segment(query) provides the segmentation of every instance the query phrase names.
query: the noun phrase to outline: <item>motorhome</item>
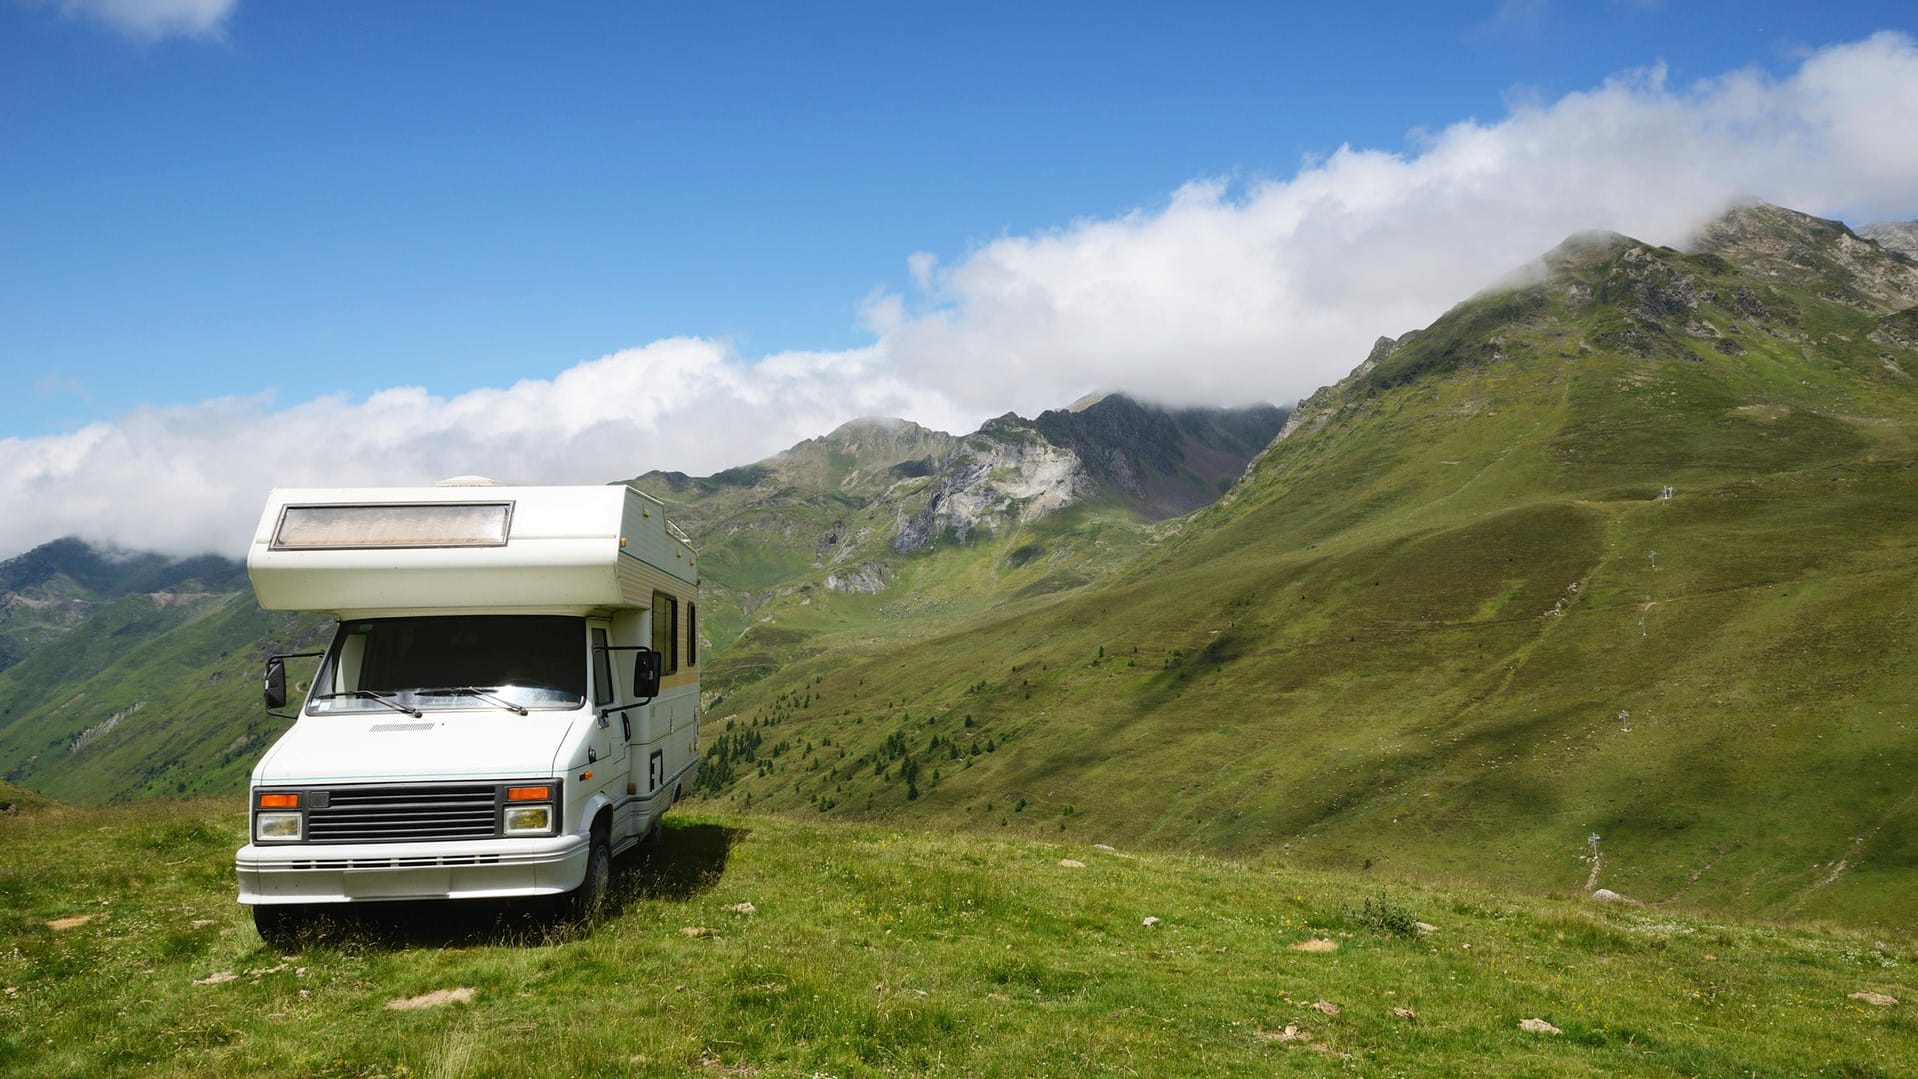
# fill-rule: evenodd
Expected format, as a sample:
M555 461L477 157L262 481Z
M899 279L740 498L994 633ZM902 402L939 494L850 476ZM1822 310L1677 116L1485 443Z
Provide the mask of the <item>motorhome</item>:
M598 904L610 884L614 856L657 835L661 816L692 785L699 763L698 557L657 500L627 486L499 486L474 476L430 487L285 489L271 491L247 558L249 574L262 607L331 614L338 624L325 651L268 657L263 692L269 710L287 706L289 670L309 681L293 724L254 767L249 788L250 841L236 855L240 898L267 939L288 938L319 905L371 901L558 896L580 914Z

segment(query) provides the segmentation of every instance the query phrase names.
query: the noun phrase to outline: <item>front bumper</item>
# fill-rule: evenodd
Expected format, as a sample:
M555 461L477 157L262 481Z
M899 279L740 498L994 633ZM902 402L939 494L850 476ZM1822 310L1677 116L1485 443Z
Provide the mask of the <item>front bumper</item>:
M236 864L241 903L252 905L426 899L497 898L559 894L576 889L584 879L590 841L578 835L441 843L335 844L250 844L237 851Z

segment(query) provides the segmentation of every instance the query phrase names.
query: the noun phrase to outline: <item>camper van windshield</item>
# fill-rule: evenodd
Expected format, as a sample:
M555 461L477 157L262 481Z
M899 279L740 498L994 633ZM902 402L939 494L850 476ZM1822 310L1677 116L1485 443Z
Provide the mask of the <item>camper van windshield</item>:
M319 673L308 703L313 714L356 714L400 709L424 711L456 709L572 709L584 704L587 659L583 621L573 616L446 616L343 621Z

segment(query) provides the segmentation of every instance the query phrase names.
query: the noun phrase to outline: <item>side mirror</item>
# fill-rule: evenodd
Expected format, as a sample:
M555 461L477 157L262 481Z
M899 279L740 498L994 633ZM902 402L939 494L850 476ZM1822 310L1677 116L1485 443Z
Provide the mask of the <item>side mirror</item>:
M634 697L650 699L657 696L660 688L661 670L661 660L660 653L649 648L639 648L635 654L635 664L632 682Z
M267 660L263 683L263 697L266 708L270 710L282 708L287 704L286 677L283 657L273 656Z

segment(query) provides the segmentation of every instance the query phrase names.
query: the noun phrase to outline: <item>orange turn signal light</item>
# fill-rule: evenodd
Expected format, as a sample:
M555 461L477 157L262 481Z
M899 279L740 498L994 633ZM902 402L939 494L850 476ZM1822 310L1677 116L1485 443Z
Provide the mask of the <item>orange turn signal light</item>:
M551 797L549 786L533 786L531 787L510 787L507 791L507 801L527 801L546 800Z
M263 808L298 808L299 802L299 796L294 793L263 793L258 796L258 807Z

